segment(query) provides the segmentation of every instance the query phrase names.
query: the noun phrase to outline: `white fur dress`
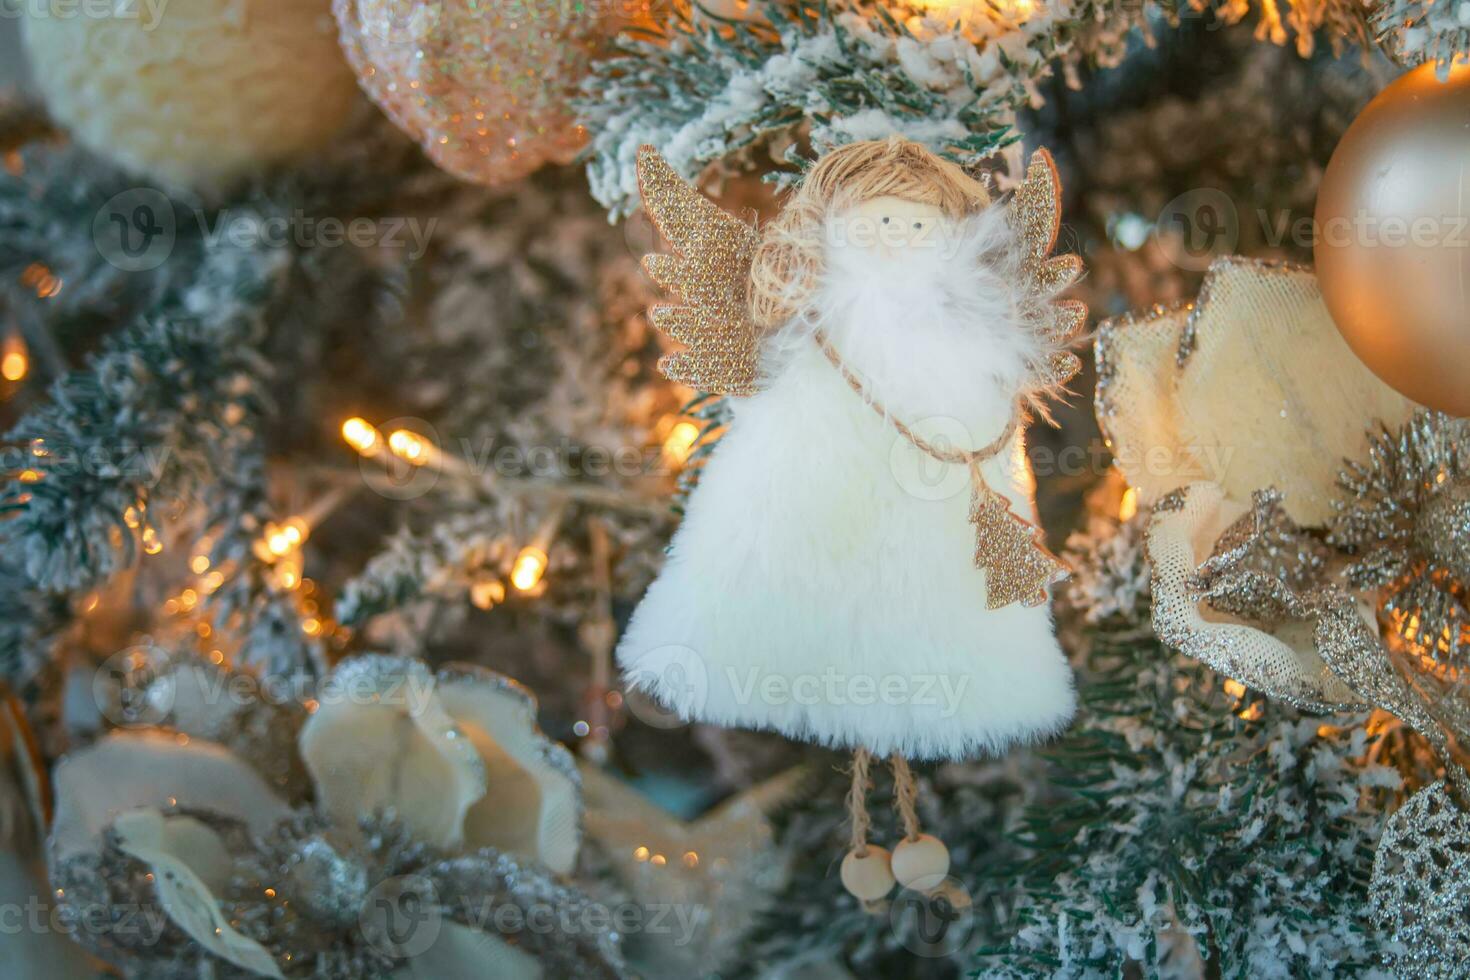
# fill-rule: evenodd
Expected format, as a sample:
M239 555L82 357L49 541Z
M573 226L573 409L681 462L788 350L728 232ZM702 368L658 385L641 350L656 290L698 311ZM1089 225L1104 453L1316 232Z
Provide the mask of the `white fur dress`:
M972 450L999 437L1012 415L1032 350L1014 311L1015 242L999 206L953 227L937 247L889 252L830 240L816 315L790 325L762 353L766 383L756 395L733 400L733 419L699 478L664 568L639 606L617 650L626 678L687 720L780 731L791 737L915 759L966 757L1051 734L1065 725L1075 708L1072 679L1046 606L987 609L985 573L974 566L974 527L969 523L970 485L965 467L944 465L920 453L850 387L811 338L819 327L878 402L933 443ZM1033 483L1019 432L1005 451L981 466L986 479L1023 516L1034 517Z

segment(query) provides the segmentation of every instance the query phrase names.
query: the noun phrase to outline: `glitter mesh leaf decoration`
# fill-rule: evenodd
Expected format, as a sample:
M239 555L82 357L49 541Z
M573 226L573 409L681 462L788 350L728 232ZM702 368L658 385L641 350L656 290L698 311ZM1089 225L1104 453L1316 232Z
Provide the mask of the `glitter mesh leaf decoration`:
M672 381L717 394L750 395L756 390L758 359L757 333L747 305L750 270L759 239L755 229L719 208L682 179L652 146L643 146L638 153L639 186L644 205L657 228L677 254L653 254L645 257L645 270L661 287L680 293L682 304L659 304L649 310L653 324L689 349L664 356L659 365L661 372Z
M635 902L645 907L693 908L702 911L689 935L646 931L625 936L625 952L640 963L659 962L663 976L708 976L721 974L745 958L747 937L757 928L771 899L788 882L790 857L777 843L770 816L800 797L811 775L806 768L789 770L749 787L693 821L682 820L596 766L583 766L588 798L588 836L600 861L605 861L610 875ZM666 855L664 866L648 860L649 853ZM713 867L726 869L711 875Z
M1318 650L1310 610L1295 602L1289 590L1272 595L1268 625L1245 615L1241 605L1221 602L1231 613L1205 601L1197 571L1210 560L1218 539L1242 518L1242 506L1225 498L1220 488L1207 482L1181 489L1158 503L1147 531L1147 549L1152 569L1153 625L1161 640L1216 670L1255 689L1308 710L1333 711L1360 708L1364 700L1327 666Z
M1437 666L1463 669L1470 646L1470 421L1422 411L1400 429L1375 426L1366 458L1348 461L1339 477L1340 496L1328 530L1331 543L1353 555L1345 573L1350 584L1361 591L1378 590L1380 619L1386 631Z
M1107 321L1099 327L1096 349L1099 375L1096 403L1098 420L1130 485L1138 489L1141 504L1150 504L1175 489L1200 480L1218 483L1232 500L1247 501L1254 490L1273 486L1282 491L1289 516L1303 525L1321 525L1331 516L1340 461L1363 457L1369 445L1365 425L1374 420L1392 427L1405 423L1417 406L1378 380L1357 358L1332 324L1313 274L1306 269L1231 257L1213 264L1195 305Z
M1463 977L1470 968L1470 816L1456 802L1443 781L1420 790L1390 817L1375 856L1370 889L1372 918L1399 946L1395 964L1398 975L1431 978Z
M166 817L156 809L140 809L122 814L113 825L123 851L149 866L160 906L190 938L216 957L256 975L285 980L269 949L233 929L215 897L229 878L230 858L214 832L192 817ZM204 879L213 868L212 881Z

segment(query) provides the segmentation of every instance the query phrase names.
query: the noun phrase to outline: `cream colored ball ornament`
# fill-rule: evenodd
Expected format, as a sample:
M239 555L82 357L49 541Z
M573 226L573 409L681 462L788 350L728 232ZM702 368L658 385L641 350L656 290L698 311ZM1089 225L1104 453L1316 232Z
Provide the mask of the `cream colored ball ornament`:
M840 879L845 889L861 901L868 902L876 901L886 896L895 884L895 878L890 866L891 856L888 850L879 846L869 844L860 849L853 849L846 854L840 866Z
M1322 295L1339 331L1357 356L1385 383L1421 404L1458 416L1470 415L1470 203L1470 181L1464 166L1470 155L1470 64L1456 65L1442 82L1431 63L1405 73L1380 93L1355 120L1334 151L1317 198L1315 260Z
M928 834L921 834L914 838L905 838L898 843L893 850L890 863L893 876L899 885L905 888L919 887L927 889L938 885L948 873L950 868L950 855L945 845L937 838Z
M33 76L53 117L81 144L131 171L176 186L210 190L269 164L298 159L334 139L357 99L356 83L339 47L329 0L146 0L108 5L108 15L96 16L96 4L77 4L68 0L40 0L25 5L23 37Z

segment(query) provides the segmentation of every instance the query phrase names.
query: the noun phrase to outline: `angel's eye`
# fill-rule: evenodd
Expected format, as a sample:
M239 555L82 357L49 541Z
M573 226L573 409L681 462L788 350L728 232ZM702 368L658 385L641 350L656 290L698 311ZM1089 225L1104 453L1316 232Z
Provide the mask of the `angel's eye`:
M916 222L912 225L916 229L922 229L922 222Z
M883 217L882 219L882 223L884 224L888 224L890 220L889 217Z

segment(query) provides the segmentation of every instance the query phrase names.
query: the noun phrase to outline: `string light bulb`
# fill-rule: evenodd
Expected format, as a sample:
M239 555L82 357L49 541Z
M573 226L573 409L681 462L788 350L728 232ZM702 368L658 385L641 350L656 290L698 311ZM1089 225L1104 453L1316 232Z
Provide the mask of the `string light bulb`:
M43 299L52 298L60 292L62 287L62 280L43 264L35 261L25 268L20 275L21 284L31 288L37 297Z
M528 593L538 589L549 564L548 550L557 533L567 508L566 500L558 502L546 516L532 538L519 552L512 566L510 577L512 585L521 592Z
M505 587L497 578L485 576L475 580L471 585L470 594L471 601L477 608L487 611L505 599Z
M547 567L548 557L545 551L534 545L528 545L519 552L512 569L510 577L512 583L519 591L528 592L534 589L540 583Z
M1124 492L1120 501L1118 513L1119 522L1127 522L1135 516L1138 508L1136 488L1128 487Z
M272 582L277 588L283 591L294 591L301 583L303 570L298 556L294 554L283 558L274 565L271 570Z
M19 334L9 334L0 348L0 377L9 382L20 382L28 375L30 367L28 352L24 341Z
M263 561L270 563L290 555L299 549L309 535L309 527L306 521L299 517L293 517L284 522L267 524L266 529L254 548L256 555Z
M420 436L406 429L399 429L392 432L388 438L389 449L395 456L415 466L422 466L430 461L432 447Z
M377 429L361 417L351 417L342 424L341 433L345 441L355 450L363 456L374 456L381 447L382 439Z
M666 460L674 466L682 466L689 460L700 433L699 427L689 420L682 420L673 425L663 443L662 451Z

